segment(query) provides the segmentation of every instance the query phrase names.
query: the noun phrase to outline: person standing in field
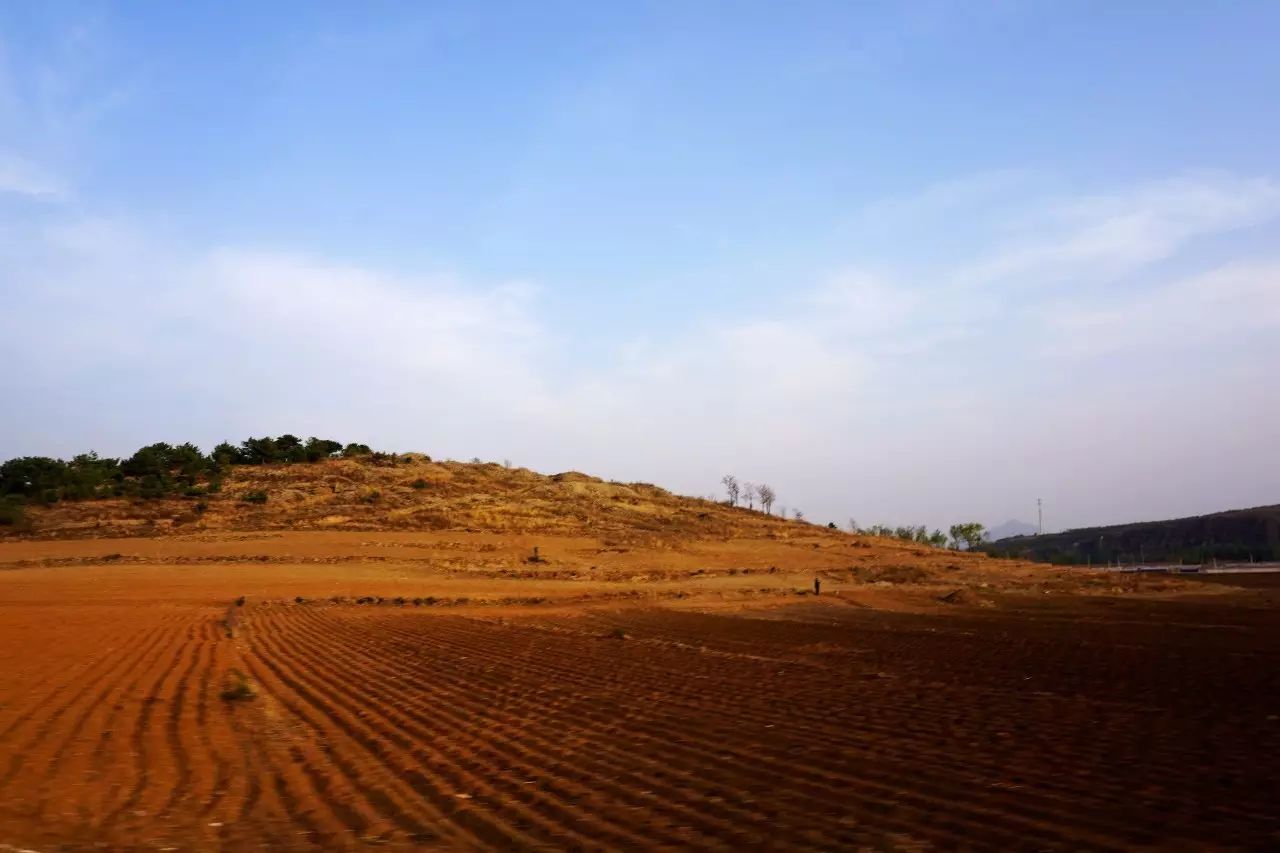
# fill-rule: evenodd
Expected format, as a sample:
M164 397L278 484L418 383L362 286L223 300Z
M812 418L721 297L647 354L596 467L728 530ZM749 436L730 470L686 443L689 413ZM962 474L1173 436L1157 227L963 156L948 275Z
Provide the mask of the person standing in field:
M814 595L820 595L820 585L821 583L820 578L815 577L813 585L814 587Z

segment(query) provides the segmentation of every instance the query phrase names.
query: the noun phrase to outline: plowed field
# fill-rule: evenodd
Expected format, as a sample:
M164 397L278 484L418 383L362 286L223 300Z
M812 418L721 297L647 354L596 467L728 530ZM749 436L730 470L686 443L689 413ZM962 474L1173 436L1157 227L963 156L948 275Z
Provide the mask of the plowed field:
M992 595L994 607L939 605L901 613L856 606L841 591L786 606L770 599L724 614L613 602L543 607L424 607L320 601L199 599L200 579L222 596L221 566L168 566L181 580L166 588L147 567L34 566L6 570L0 589L0 849L300 849L432 845L455 848L835 848L1117 849L1152 846L1267 848L1280 845L1280 626L1274 601L1256 592L1175 598ZM284 586L292 574L315 583L314 569L265 565L256 570ZM241 672L254 696L223 698Z

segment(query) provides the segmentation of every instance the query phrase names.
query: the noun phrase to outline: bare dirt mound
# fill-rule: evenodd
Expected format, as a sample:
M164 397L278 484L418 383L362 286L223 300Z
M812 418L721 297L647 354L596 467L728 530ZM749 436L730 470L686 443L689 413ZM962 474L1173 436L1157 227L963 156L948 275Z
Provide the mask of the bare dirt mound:
M595 535L612 537L619 546L650 546L679 537L790 536L799 528L811 532L819 528L701 499L678 496L650 484L608 482L576 472L549 475L488 463L432 462L417 454L388 458L336 459L313 463L230 466L217 492L146 500L121 498L61 502L49 507L31 505L25 534L44 537L147 535L201 531L294 529L407 530L456 530L577 535L589 530Z

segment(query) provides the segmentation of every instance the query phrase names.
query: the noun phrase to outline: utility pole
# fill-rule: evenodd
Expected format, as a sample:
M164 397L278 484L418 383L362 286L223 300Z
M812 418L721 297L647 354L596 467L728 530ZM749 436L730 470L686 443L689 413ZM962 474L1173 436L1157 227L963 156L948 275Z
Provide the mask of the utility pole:
M1043 535L1044 532L1043 527L1042 500L1041 498L1037 498L1038 526L1038 535Z

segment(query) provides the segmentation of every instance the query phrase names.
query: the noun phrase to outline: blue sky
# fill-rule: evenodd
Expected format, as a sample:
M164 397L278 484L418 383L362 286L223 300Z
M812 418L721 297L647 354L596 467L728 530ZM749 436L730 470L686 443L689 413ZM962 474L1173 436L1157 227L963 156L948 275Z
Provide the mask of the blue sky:
M509 458L540 470L577 469L707 495L726 471L774 485L782 502L823 520L901 523L1030 517L1042 496L1051 528L1280 502L1280 392L1280 177L1277 166L1280 10L1273 4L1007 3L11 4L0 9L0 352L1 455L124 452L153 439L213 441L266 432L316 433L449 457Z

